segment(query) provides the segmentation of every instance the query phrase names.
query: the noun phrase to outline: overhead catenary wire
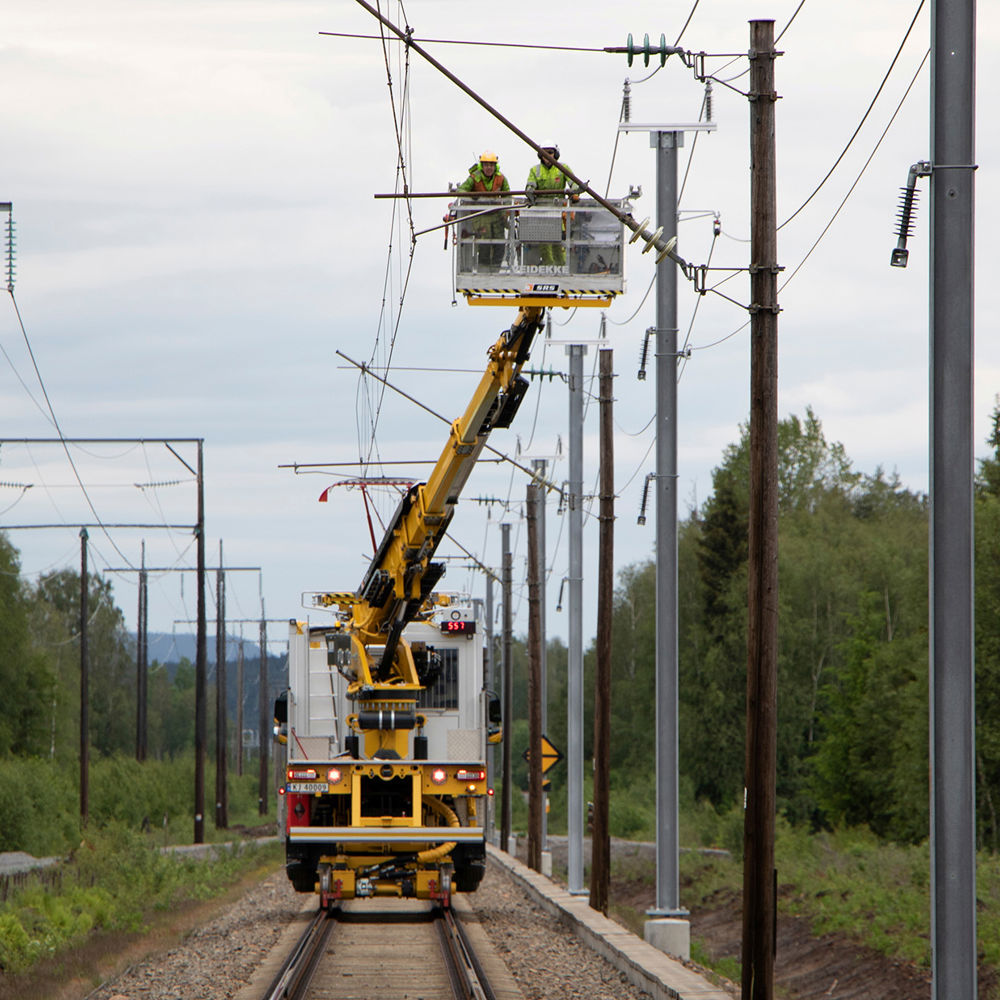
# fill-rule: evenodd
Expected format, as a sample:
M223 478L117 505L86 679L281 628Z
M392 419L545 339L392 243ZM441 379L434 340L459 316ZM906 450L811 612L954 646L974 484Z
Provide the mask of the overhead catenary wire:
M440 44L508 48L531 49L537 50L591 53L607 53L607 47L557 45L536 43L490 41L482 40L427 38L414 38L409 40L423 44ZM324 31L318 33L323 36L370 40L385 40L383 35ZM696 0L674 44L678 45L682 36L689 25L701 0Z
M130 560L121 551L103 524L75 463L56 415L38 365L34 353L12 286L8 284L8 291L23 338L53 426L57 434L81 491L94 518L109 541L121 558L131 566Z
M912 77L883 131L854 181L813 244L794 268L783 281L779 287L779 291L783 290L796 276L825 237L856 188L902 108L930 55L930 49L928 49ZM734 337L749 327L750 321L748 320L731 332L707 344L690 346L692 351L704 351L718 346ZM722 280L730 281L735 274Z
M364 373L385 383L386 386L410 401L436 418L450 426L450 420L429 406L403 390L394 385L367 367L364 363L355 361L338 349L337 354L353 364ZM516 461L508 455L486 443L484 448L494 453L503 461L511 464L534 479L534 472Z
M846 155L872 111L902 53L908 39L925 4L925 0L919 0L917 8L891 61L877 89L861 119L844 148L822 179L801 205L776 228L780 230L802 212L829 179Z
M806 1L807 0L800 0L800 1L794 12L776 37L775 40L775 44L779 41L791 26L802 9Z
M55 426L51 416L37 399L34 395L17 368L4 346L0 343L0 350L12 371L24 390L26 394L31 401L50 425Z
M920 75L930 55L929 47L925 54L897 106L881 134L872 151L866 160L857 176L816 240L796 267L781 284L779 291L785 288L788 284L798 273L826 235L860 182L902 108L909 94Z
M370 358L374 362L381 340L381 332L386 321L387 304L389 309L388 323L392 328L384 359L384 370L390 370L403 312L403 307L413 265L415 242L411 200L406 196L407 214L409 225L409 253L405 275L401 276L398 306L393 301L391 286L394 244L391 239L387 252L382 301L376 337ZM407 120L409 104L409 46L405 51L402 71L403 85L400 106L397 111L386 33L382 29L380 36L383 52L397 152L396 175L396 194L402 188L404 195L408 195L406 142L403 136L409 132L403 123ZM377 432L385 390L385 386L380 386L375 403L368 395L368 381L362 378L358 382L358 395L363 395L368 405L369 421L367 447L364 442L360 424L363 409L360 405L356 406L359 455L366 467L378 453ZM396 203L393 201L390 232L401 222Z

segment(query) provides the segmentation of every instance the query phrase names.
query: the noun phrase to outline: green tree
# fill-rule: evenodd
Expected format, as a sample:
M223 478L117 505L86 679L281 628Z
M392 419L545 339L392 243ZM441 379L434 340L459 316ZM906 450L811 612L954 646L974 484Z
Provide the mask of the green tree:
M870 590L859 594L856 614L851 617L852 636L847 644L847 664L823 689L825 734L812 760L813 786L819 805L831 824L867 825L880 836L902 841L921 841L927 834L927 705L926 640L917 633L888 635L884 593Z
M135 752L135 696L134 645L125 628L123 614L115 604L110 583L95 574L88 579L88 659L90 675L90 729L92 746L98 753ZM36 646L51 657L57 675L51 715L55 754L74 754L79 732L67 721L79 718L80 573L65 568L42 579L33 590L31 597L31 615Z
M53 676L45 656L32 646L29 607L21 580L18 553L5 534L0 533L0 688L4 693L8 710L0 714L0 755L15 754L41 754L45 750L47 729L47 703L52 696Z
M175 667L172 679L167 668L155 661L149 668L149 683L148 742L150 756L160 759L174 759L194 749L195 684L195 668L185 656Z
M975 648L977 815L980 843L995 852L1000 848L1000 685L1000 401L991 414L991 432L987 440L994 453L980 462L976 481L975 528L976 643Z

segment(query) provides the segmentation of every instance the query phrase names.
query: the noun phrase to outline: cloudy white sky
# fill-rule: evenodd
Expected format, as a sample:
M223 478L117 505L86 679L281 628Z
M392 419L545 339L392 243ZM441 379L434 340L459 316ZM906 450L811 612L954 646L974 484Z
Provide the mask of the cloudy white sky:
M382 364L394 328L393 382L452 419L465 407L491 344L514 311L455 305L440 232L418 238L402 309L399 305L410 245L390 202L372 198L397 186L393 106L405 109L402 134L412 190L441 191L489 147L518 188L534 159L531 151L415 54L407 71L398 46L369 41L320 33L374 34L378 24L353 0L278 3L190 0L42 0L6 11L0 51L3 138L0 201L12 201L17 234L15 299L53 410L66 437L204 438L208 562L217 564L220 538L227 565L260 566L268 616L301 616L300 592L357 586L370 550L360 492L338 487L325 505L316 501L328 484L353 474L296 476L280 464L354 460L369 448L370 395L335 351ZM911 163L928 157L928 64L876 152L872 153L930 45L927 2L874 110L833 176L778 236L784 268L779 335L780 415L814 410L861 472L883 467L915 491L927 489L928 286L926 180L906 271L888 267L898 194ZM613 197L642 184L636 216L655 215L655 161L644 134L622 136L612 166L623 81L632 80L632 120L672 125L697 120L703 89L676 60L656 74L604 53L434 44L432 53L535 140L559 142L566 163ZM840 155L876 93L920 0L806 1L778 45L778 221L797 210ZM679 383L679 497L683 508L706 500L714 468L748 416L749 353L744 311L712 295L700 301L681 280L678 320L693 349ZM627 34L678 37L692 3L576 3L571 12L515 0L498 9L445 0L414 0L382 8L421 39L489 40L591 48L624 44ZM642 335L654 320L650 256L629 260L629 291L607 311L608 341L615 351L619 568L653 555L652 521L636 526L643 477L654 468L649 430L655 382L635 379ZM708 260L715 212L724 226L711 263L736 267L747 263L749 112L743 95L715 86L716 132L682 151L683 191L680 251L695 264ZM979 5L976 449L983 456L989 415L1000 383L996 265L998 130L986 96L999 93L1000 14ZM196 494L184 467L160 445L74 448L73 459L103 522L191 525ZM94 519L60 447L6 444L0 450L0 523L71 525ZM472 476L451 533L490 566L500 564L500 521L511 519L522 566L521 475L488 464ZM54 431L11 297L0 311L0 390L5 438L53 437ZM798 1L700 0L681 44L706 53L746 52L751 18L772 18L781 33ZM495 434L491 445L526 457L552 457L567 439L565 387L558 379L533 386L512 430ZM389 393L378 416L377 453L388 461L437 458L446 428L409 403ZM193 565L190 531L92 530L94 566L138 565L141 540L153 565ZM77 528L10 532L29 577L79 562ZM195 612L193 578L161 575L150 589L150 627L166 631ZM565 615L553 612L567 560L565 526L552 501L548 516L549 630L565 635ZM258 575L242 572L227 582L229 617L256 617L260 608ZM556 315L555 340L596 338L599 311ZM587 414L585 483L596 482L596 405ZM448 588L483 590L482 578L456 561L445 580ZM538 346L531 366L566 371L564 346ZM134 622L135 574L114 575L115 595ZM596 570L596 521L587 521L586 587L592 593ZM718 58L708 65L743 88L746 61ZM439 221L442 202L413 202L417 230ZM748 281L737 275L725 291L745 303ZM802 268L791 276L847 197L846 203ZM509 509L475 503L482 496L511 498ZM550 473L559 482L569 475L563 458Z

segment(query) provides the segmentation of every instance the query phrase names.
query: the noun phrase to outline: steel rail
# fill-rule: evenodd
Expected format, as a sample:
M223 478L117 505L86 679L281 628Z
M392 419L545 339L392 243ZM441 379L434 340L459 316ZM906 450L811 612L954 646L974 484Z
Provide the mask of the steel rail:
M436 913L438 930L456 997L462 1000L496 1000L496 995L491 986L460 921L455 916L452 910L439 908Z
M320 909L315 915L284 963L265 994L263 1000L299 1000L305 995L314 972L322 956L326 944L335 924L333 913Z

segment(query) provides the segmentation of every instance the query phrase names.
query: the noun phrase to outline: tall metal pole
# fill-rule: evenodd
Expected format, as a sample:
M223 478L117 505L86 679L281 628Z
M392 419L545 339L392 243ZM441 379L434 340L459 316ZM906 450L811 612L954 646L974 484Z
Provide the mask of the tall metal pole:
M216 828L228 828L227 773L227 716L226 693L226 636L225 603L225 577L223 557L223 542L219 541L219 569L217 574L216 655L216 799L215 820Z
M569 355L569 493L568 504L569 530L568 579L567 776L568 836L568 888L571 893L580 894L584 891L584 866L583 851L584 825L583 727L584 723L582 605L583 561L582 527L583 457L583 358L586 352L585 345L571 345L566 348Z
M974 1000L977 994L974 726L973 452L973 326L975 110L975 0L938 0L932 3L931 172L931 297L930 644L932 969L934 1000Z
M777 248L775 153L774 24L769 20L756 20L750 26L751 217L751 388L748 565L747 696L744 833L744 884L742 990L743 1000L770 1000L774 994L775 909L774 858L777 704L778 583L777 414Z
M88 600L89 581L88 574L88 532L86 528L81 528L79 535L81 542L80 634L80 808L81 824L86 827L89 817L89 695Z
M259 683L258 709L259 713L259 784L258 793L259 815L268 815L269 786L268 781L269 759L269 748L271 741L271 716L268 703L267 636L267 629L264 600L261 596Z
M197 625L195 711L195 764L194 843L204 843L205 776L207 672L207 656L205 574L205 530L204 507L203 441L199 439L197 461L197 581Z
M656 705L657 860L656 903L649 915L667 917L686 916L679 903L678 767L677 494L677 269L671 260L665 258L657 267L656 294ZM663 227L663 240L668 241L677 234L677 150L683 143L683 131L654 132L657 151L657 225Z
M541 733L546 734L548 729L547 710L547 644L546 621L547 560L546 537L546 492L540 486L535 493L536 499L536 528L538 540L536 566L538 585L538 650L540 677L540 719ZM547 810L544 806L544 800L547 796L543 786L542 792L543 804L541 816L541 852L548 852L548 835ZM547 467L546 459L535 459L533 463L533 469L540 478L544 479Z
M504 734L502 748L501 850L509 853L509 840L511 829L511 807L512 803L511 774L511 742L513 730L513 686L511 648L512 610L512 559L510 547L510 523L503 523L501 527L502 549L503 627L503 697L502 701Z
M136 721L136 760L142 763L147 757L148 709L147 683L148 679L148 600L147 573L145 565L145 543L143 539L141 547L141 563L138 578L137 652L137 698Z

